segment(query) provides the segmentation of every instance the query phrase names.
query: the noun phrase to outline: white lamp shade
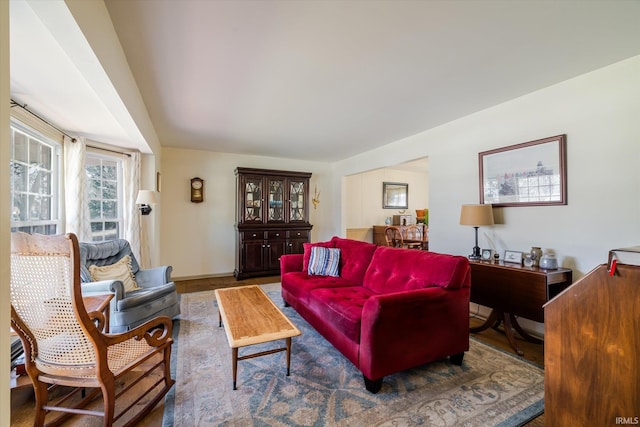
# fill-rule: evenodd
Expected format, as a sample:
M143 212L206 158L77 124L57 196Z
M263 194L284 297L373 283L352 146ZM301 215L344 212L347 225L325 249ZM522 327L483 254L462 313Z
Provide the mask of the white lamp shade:
M476 204L474 205L462 205L460 220L460 225L477 226L493 225L494 223L492 205L488 204Z
M155 195L155 191L151 190L140 190L137 196L136 203L138 205L146 205L157 204L157 201Z

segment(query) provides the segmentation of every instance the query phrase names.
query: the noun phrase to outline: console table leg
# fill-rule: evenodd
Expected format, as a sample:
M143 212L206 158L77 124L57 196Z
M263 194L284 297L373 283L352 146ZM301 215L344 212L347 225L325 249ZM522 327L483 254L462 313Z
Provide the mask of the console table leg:
M470 328L470 332L475 333L480 332L490 327L500 320L500 316L502 316L502 313L501 313L496 310L492 310L492 311L489 316L483 324L477 327Z
M542 341L536 339L525 332L518 323L514 315L498 311L494 309L484 323L478 327L470 328L470 332L477 333L485 330L491 327L499 331L498 327L502 322L504 331L510 345L517 354L521 356L524 354L522 350L520 350L513 332L514 329L524 338L531 342L542 343Z
M534 337L527 333L519 324L516 317L513 314L509 315L513 326L516 331L525 339L530 342L538 344L542 344L544 341Z
M505 312L503 322L504 320L504 330L508 340L510 344L516 353L521 356L524 354L517 344L516 340L513 334L513 326L511 322L512 316L506 313Z

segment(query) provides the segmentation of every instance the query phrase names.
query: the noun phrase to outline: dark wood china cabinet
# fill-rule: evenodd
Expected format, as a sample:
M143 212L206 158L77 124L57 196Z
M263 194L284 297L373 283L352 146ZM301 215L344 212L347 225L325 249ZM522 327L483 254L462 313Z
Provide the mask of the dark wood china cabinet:
M303 253L303 243L310 242L310 233L312 226L309 222L309 181L312 173L303 172L257 169L239 167L235 170L237 181L237 212L236 267L233 275L238 279L279 274L279 259L282 254Z

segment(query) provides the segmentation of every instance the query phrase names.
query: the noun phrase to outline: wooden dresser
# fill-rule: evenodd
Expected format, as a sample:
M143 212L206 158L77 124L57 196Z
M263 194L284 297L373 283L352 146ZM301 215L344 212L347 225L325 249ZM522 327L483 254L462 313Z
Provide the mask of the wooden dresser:
M279 259L282 254L303 253L303 244L310 241L310 234L312 226L309 222L309 181L312 173L248 168L238 167L235 172L237 181L236 264L234 275L237 279L279 274Z

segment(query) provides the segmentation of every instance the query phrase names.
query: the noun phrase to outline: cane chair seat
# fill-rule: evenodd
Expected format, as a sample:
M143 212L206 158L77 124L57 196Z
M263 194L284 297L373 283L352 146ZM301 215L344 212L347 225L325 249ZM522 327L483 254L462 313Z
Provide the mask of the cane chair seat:
M164 316L153 319L130 331L119 334L106 334L97 326L105 323L101 313L89 315L83 304L80 282L79 246L75 235L57 236L30 235L25 233L12 233L10 294L12 316L11 325L21 338L25 351L26 369L34 386L36 401L35 426L42 426L47 421L58 422L74 414L102 416L104 426L110 426L131 409L152 390L151 399L138 413L128 418L124 425L134 424L151 411L174 384L169 373L172 325L170 318ZM94 392L72 406L68 406L68 395L53 403L49 402L48 389L50 385L72 386L71 395L80 389L95 388ZM162 378L144 390L138 392L137 398L131 394L132 387L153 372L160 372ZM103 411L82 409L98 392L102 393ZM127 407L115 415L116 401L121 395ZM116 378L132 382L122 390L116 391ZM64 413L59 419L48 420L47 415L51 410Z

